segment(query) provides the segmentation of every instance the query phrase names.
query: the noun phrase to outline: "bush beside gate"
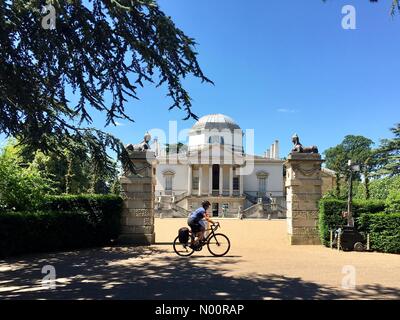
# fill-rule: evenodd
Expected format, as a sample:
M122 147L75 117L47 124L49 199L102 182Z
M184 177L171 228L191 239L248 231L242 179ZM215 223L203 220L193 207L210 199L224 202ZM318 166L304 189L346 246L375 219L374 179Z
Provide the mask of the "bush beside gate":
M40 211L32 212L14 212L10 211L0 212L0 256L3 257L17 254L38 252L42 252L99 246L109 244L118 237L120 229L120 220L122 208L122 200L119 196L105 195L87 195L71 196L50 196L46 198Z

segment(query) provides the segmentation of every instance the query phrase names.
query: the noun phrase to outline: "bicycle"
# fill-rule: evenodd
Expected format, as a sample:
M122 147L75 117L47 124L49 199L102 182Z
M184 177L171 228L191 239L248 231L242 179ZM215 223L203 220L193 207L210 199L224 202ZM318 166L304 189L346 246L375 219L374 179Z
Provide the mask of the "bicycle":
M188 243L184 244L180 243L179 237L176 238L173 245L174 250L177 255L185 257L188 257L194 254L194 252L198 252L202 251L203 247L207 244L208 251L215 257L222 257L226 255L230 250L231 246L229 238L225 235L220 233L218 234L214 233L220 228L220 223L215 223L206 231L210 231L208 235L205 239L194 245L195 238L192 231L189 232L189 239Z

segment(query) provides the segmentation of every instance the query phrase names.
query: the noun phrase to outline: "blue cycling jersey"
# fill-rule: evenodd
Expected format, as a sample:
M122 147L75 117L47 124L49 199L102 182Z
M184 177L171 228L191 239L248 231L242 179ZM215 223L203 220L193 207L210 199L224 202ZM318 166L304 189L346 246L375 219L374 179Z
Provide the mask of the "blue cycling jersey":
M199 208L190 215L189 220L194 223L199 223L205 217L206 211L202 206L201 208Z

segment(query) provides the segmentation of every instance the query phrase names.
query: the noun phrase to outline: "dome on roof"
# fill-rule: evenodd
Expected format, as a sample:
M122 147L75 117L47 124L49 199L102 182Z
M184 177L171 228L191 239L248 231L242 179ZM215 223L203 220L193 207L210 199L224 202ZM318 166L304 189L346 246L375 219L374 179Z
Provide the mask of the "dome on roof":
M192 128L189 133L189 152L204 149L202 148L207 148L211 145L213 146L218 145L222 146L226 149L238 152L243 152L243 133L239 125L231 118L222 114L211 114L200 118Z
M232 118L222 114L212 114L201 117L198 121L192 128L192 130L196 131L206 129L210 130L214 129L221 130L226 129L233 130L240 129L240 127Z

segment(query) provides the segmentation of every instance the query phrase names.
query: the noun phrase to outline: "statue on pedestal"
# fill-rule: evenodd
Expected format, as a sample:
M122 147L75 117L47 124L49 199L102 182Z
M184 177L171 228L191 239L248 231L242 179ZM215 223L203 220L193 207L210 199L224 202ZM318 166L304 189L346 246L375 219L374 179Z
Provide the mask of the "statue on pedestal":
M151 135L147 132L144 137L143 141L137 144L130 144L126 146L126 150L129 152L137 151L141 152L145 152L150 149L150 147Z
M319 153L318 146L304 147L303 146L300 142L299 136L296 134L292 137L292 141L294 145L294 147L291 152L294 153L304 153L313 154L317 154Z

